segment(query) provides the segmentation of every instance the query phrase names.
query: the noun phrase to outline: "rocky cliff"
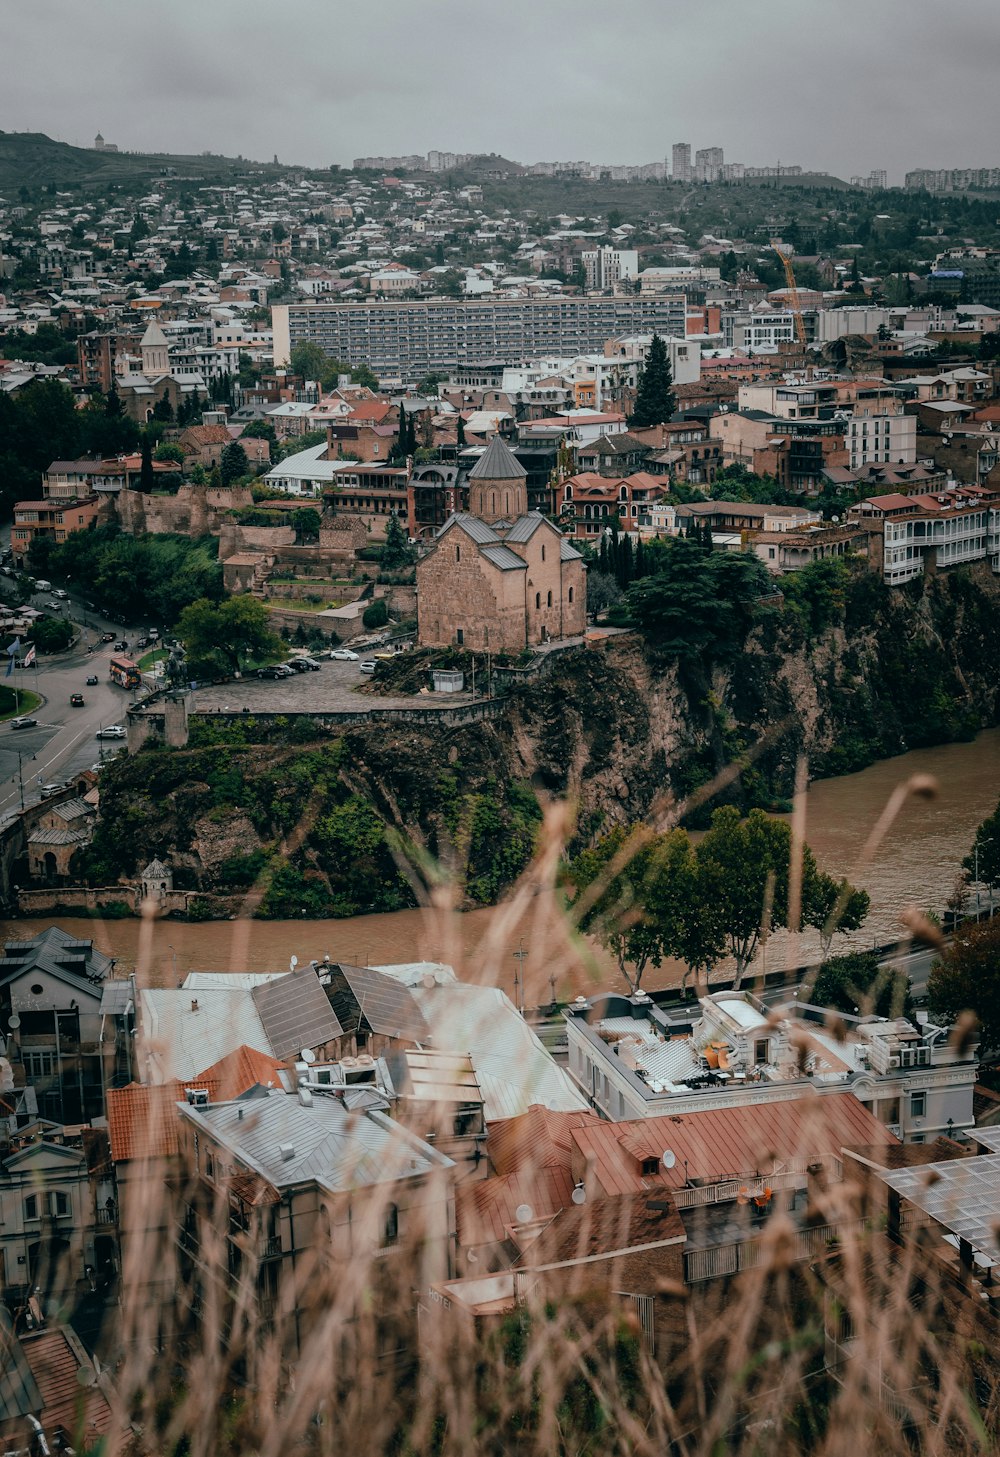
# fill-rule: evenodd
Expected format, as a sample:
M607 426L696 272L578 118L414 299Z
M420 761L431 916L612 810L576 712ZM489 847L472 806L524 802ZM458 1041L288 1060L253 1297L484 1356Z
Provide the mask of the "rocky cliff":
M796 755L805 752L813 778L847 772L906 749L965 737L999 720L1000 583L986 571L956 573L892 591L863 570L832 592L767 605L741 651L722 666L677 667L636 633L560 655L550 672L516 691L501 718L443 732L376 727L325 738L308 720L276 725L196 723L191 746L183 751L148 750L115 766L102 784L101 829L79 868L95 884L132 872L154 853L173 861L180 885L218 895L258 884L261 915L346 914L399 907L413 899L405 844L447 863L463 876L470 900L492 901L527 863L539 815L536 794L570 795L578 803L581 839L618 821L641 819L662 790L682 798L733 763L741 769L721 795L742 806L782 807L791 795Z

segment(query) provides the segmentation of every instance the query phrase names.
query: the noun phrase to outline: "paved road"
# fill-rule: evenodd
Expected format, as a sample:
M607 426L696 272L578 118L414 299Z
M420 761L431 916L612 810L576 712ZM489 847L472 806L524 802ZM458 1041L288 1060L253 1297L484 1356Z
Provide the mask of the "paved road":
M359 694L354 689L370 679L360 671L359 663L323 660L319 672L311 672L277 680L259 680L255 676L239 681L197 689L192 696L190 711L205 713L219 711L278 712L363 712L386 708L435 709L459 707L473 702L471 693L412 695Z
M135 634L127 628L115 628L76 602L65 602L61 608L78 624L79 642L66 653L38 658L36 668L21 671L0 682L42 694L43 701L31 716L38 719L38 727L27 730L13 730L8 723L0 723L0 817L20 807L22 780L25 804L37 800L39 784L63 780L99 761L101 754L113 753L121 746L112 741L99 741L95 736L99 728L121 722L132 696L109 682L107 664L113 652L112 644L100 644L88 655L87 642L98 643L102 631L121 631L132 642ZM73 692L84 694L85 707L72 709L68 700ZM49 594L34 593L30 603L40 609L49 602ZM86 687L86 677L97 674L99 682L96 686Z

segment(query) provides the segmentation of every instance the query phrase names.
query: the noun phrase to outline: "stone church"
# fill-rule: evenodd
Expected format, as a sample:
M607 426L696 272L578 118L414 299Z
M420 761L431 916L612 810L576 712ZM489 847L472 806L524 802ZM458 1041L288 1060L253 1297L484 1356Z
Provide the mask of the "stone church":
M479 652L516 653L547 641L581 635L586 623L585 567L582 558L554 524L540 513L527 511L526 470L497 434L469 474L469 512L452 514L438 532L432 550L417 564L418 641L421 646L459 646Z

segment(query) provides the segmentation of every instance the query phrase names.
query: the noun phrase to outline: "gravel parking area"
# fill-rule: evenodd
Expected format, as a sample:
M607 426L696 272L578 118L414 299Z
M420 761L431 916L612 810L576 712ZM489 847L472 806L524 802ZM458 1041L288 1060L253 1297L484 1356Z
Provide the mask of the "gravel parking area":
M324 661L319 671L276 680L249 678L216 686L205 686L194 691L189 706L191 713L241 712L245 707L249 713L295 713L348 711L356 713L388 708L409 708L413 709L454 708L474 701L469 693L383 696L360 693L353 690L369 679L360 670L357 662Z

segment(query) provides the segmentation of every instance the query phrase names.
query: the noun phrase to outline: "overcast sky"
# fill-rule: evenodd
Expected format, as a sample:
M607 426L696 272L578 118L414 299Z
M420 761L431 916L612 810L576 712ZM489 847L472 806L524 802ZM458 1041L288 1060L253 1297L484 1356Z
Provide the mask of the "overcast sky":
M1000 43L1000 0L647 0L351 0L88 0L4 0L0 7L0 131L36 130L79 145L90 145L97 130L124 149L224 153L322 166L364 154L425 153L429 148L498 152L521 162L559 159L633 163L662 159L674 141L723 146L727 160L759 165L783 161L847 176L884 166L895 184L910 167L998 166L996 60Z

